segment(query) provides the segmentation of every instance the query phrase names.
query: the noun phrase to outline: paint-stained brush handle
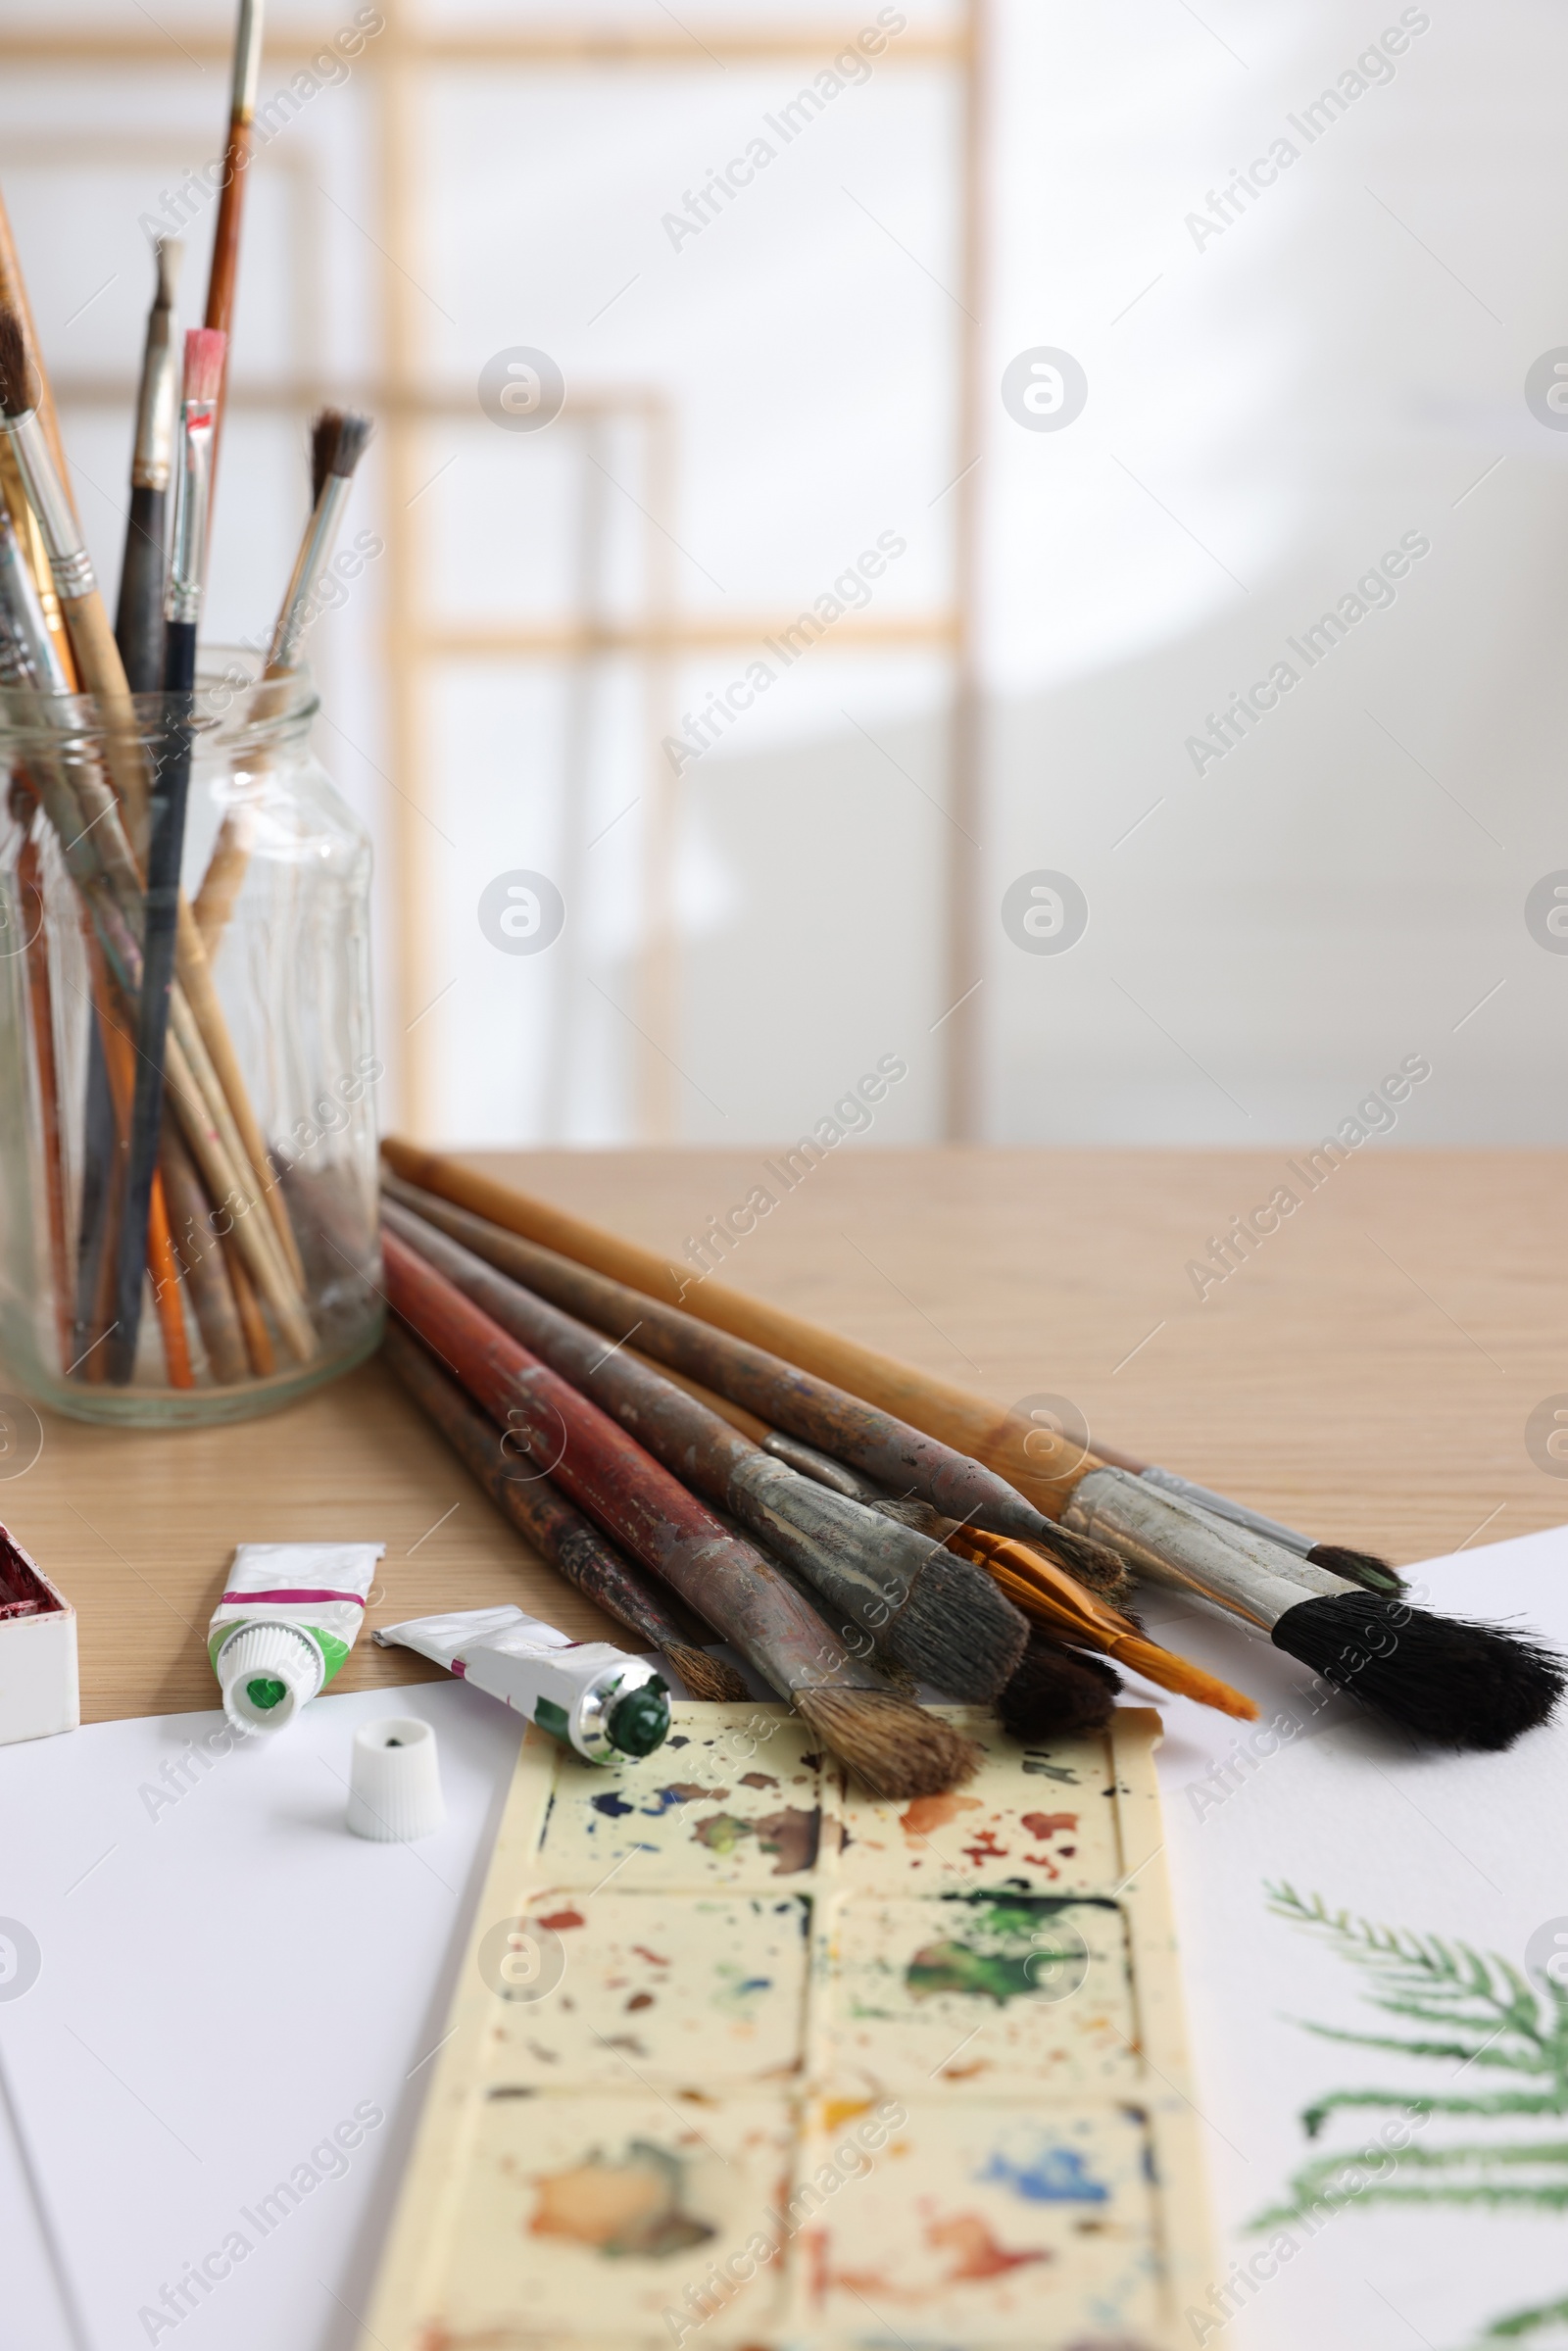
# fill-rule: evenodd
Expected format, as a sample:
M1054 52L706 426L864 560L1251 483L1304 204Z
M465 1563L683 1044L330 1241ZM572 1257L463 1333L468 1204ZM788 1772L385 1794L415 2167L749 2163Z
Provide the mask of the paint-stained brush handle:
M404 1389L514 1528L554 1565L568 1583L652 1646L665 1652L689 1646L690 1637L656 1590L592 1524L519 1455L504 1450L504 1438L493 1422L471 1405L463 1390L395 1319L387 1324L380 1352Z
M382 1236L388 1300L483 1408L574 1501L712 1625L774 1690L880 1690L882 1678L854 1659L809 1606L752 1545L735 1537L674 1478L590 1401L504 1331L390 1231Z

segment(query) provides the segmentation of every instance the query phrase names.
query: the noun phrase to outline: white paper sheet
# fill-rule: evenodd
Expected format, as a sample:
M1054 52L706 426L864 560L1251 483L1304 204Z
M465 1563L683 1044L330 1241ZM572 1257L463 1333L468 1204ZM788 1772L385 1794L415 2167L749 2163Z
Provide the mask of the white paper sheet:
M29 2155L35 2195L0 2100L0 2351L126 2351L154 2340L186 2351L347 2351L356 2335L517 1743L516 1723L477 1693L443 1684L319 1699L293 1730L200 1768L180 1758L222 1719L216 1713L106 1725L0 1752L0 1910L37 1936L41 1972L20 1999L0 1981L0 2056ZM1372 1976L1269 1909L1264 1885L1282 1880L1351 1912L1521 1959L1534 1933L1568 1910L1568 1723L1496 1757L1419 1755L1339 1698L1309 1715L1309 1677L1263 1642L1162 1594L1145 1595L1149 1626L1304 1729L1270 1754L1250 1753L1247 1728L1152 1691L1168 1725L1159 1759L1209 2172L1225 2253L1215 2286L1261 2253L1276 2269L1218 2303L1194 2307L1191 2339L1229 2351L1464 2351L1503 2312L1568 2295L1568 2231L1551 2212L1358 2202L1307 2233L1284 2262L1248 2226L1313 2153L1367 2143L1388 2111L1339 2117L1310 2142L1298 2112L1325 2089L1455 2089L1456 2063L1411 2063L1315 2037L1292 2019L1418 2038L1420 2030L1368 2006ZM359 1722L398 1710L423 1715L440 1739L448 1825L415 1848L361 1843L342 1830L350 1739ZM1435 1606L1529 1623L1568 1648L1568 1528L1415 1570ZM1411 2143L1568 2138L1568 2114L1538 2122L1433 2120ZM1506 2088L1514 2078L1472 2065L1456 2087ZM70 2272L78 2318L60 2295L50 2230ZM1525 2336L1526 2351L1568 2340L1566 2328ZM202 2293L189 2266L228 2269ZM260 2204L292 2180L298 2200ZM163 2299L184 2278L188 2311ZM336 2125L359 2144L331 2151Z

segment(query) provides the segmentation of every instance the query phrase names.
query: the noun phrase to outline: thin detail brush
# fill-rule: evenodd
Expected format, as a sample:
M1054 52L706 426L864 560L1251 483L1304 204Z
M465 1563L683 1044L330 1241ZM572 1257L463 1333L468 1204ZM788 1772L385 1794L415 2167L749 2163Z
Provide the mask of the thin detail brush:
M206 328L232 338L241 225L252 152L264 24L263 0L239 0L232 63L228 134L210 266L204 322ZM213 469L215 473L226 390L226 355L220 377Z
M1343 1545L1323 1543L1253 1509L1162 1467L1146 1464L1098 1444L1097 1452L1108 1465L1129 1471L1162 1491L1176 1494L1225 1522L1260 1536L1287 1552L1363 1589L1396 1596L1405 1590L1405 1581L1388 1562L1368 1552Z
M748 1685L735 1668L694 1646L661 1595L597 1528L550 1485L506 1451L501 1433L395 1317L387 1325L379 1352L406 1392L514 1530L579 1591L649 1645L662 1652L696 1698L738 1701L748 1696Z
M171 991L175 967L179 883L190 777L196 641L204 591L208 513L217 402L225 338L220 333L194 328L185 337L177 503L166 613L165 692L168 698L167 736L158 765L147 864L135 1090L124 1207L118 1243L114 1331L108 1343L110 1378L119 1385L129 1381L134 1363L147 1252L149 1207L162 1128Z
M844 1760L885 1798L943 1792L970 1775L979 1759L972 1741L883 1686L873 1668L858 1662L754 1546L729 1534L714 1515L592 1402L513 1339L393 1232L385 1232L382 1254L388 1301L489 1414L564 1492L716 1629Z
M396 1201L384 1203L383 1222L504 1328L594 1400L666 1467L735 1518L808 1579L826 1601L922 1681L959 1700L982 1701L993 1697L1013 1672L1027 1638L1027 1625L983 1575L928 1537L799 1475L656 1371L604 1342L600 1334L540 1298Z
M179 364L173 336L173 309L183 246L162 237L156 241L157 286L147 324L131 468L131 493L116 620L116 638L131 693L152 693L163 685L168 497L179 398Z
M268 684L286 678L296 666L303 638L315 614L314 593L330 555L356 469L371 435L371 419L362 414L325 410L318 416L313 433L313 507L271 637L267 663L255 697L252 715L266 716L279 698L267 692ZM238 802L224 812L194 906L195 919L210 956L218 952L244 880L251 854L251 809Z

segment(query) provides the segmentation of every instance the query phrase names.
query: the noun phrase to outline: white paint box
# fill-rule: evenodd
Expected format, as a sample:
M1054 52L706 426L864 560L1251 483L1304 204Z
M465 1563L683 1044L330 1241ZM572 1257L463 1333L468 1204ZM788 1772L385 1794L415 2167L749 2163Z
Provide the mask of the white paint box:
M80 1722L75 1610L15 1540L0 1525L0 1743L12 1743L74 1729Z

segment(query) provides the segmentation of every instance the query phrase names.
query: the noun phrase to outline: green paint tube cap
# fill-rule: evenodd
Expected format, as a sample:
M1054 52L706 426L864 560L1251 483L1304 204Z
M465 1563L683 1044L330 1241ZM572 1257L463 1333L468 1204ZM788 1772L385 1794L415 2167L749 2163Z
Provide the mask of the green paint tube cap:
M605 1726L613 1746L636 1759L656 1751L667 1735L670 1722L670 1707L666 1685L656 1676L620 1697L610 1710Z
M269 1732L282 1728L318 1692L325 1679L324 1659L318 1644L304 1632L280 1623L263 1623L239 1627L218 1653L215 1664L227 1719L237 1730Z

